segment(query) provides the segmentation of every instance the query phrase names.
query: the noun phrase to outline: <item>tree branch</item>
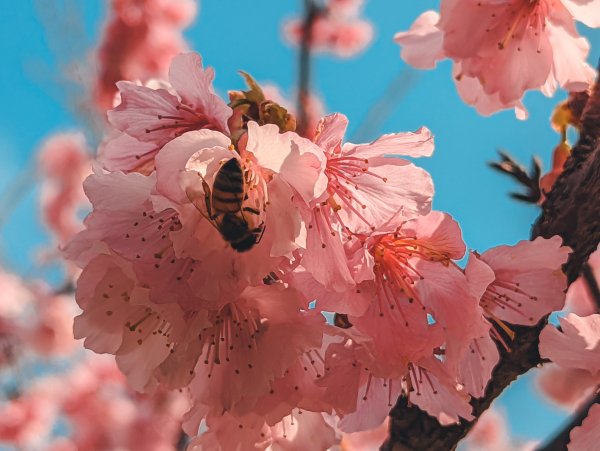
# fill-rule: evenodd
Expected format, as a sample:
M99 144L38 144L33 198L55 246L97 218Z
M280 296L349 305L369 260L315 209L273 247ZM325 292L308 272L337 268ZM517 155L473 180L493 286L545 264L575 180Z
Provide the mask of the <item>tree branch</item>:
M304 0L304 18L302 28L302 35L299 54L299 73L297 99L297 132L301 135L305 135L307 124L307 108L309 99L310 91L311 59L311 47L314 23L321 11L319 7L314 2L314 0Z
M585 263L582 270L582 274L594 301L596 306L596 310L600 311L600 289L597 280L594 275L593 270L589 264L590 263Z
M569 284L577 278L589 256L596 248L600 239L600 137L600 83L597 83L583 111L580 138L565 166L563 173L559 176L542 207L542 213L533 227L532 238L559 235L563 238L564 244L570 246L573 251L563 269L567 275ZM534 327L511 327L517 333L508 352L501 350L501 360L495 368L483 398L471 400L475 420L447 427L441 426L437 420L414 406L408 406L405 398L401 396L390 414L390 436L381 449L385 451L416 450L452 450L471 429L479 417L513 380L541 363L538 350L539 334L547 322L546 318Z

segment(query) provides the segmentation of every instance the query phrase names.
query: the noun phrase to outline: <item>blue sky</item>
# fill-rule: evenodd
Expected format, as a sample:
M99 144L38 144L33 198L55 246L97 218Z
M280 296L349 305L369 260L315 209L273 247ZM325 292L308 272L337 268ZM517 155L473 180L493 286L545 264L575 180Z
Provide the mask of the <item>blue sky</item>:
M487 167L486 162L495 159L497 148L505 149L527 164L533 154L539 155L548 166L552 149L558 143L558 135L549 127L549 116L554 105L565 96L561 91L551 100L536 92L524 97L531 118L523 122L516 120L511 110L488 118L481 117L459 99L450 76L450 64L444 61L436 70L417 72L410 90L377 131L373 130L369 140L381 133L413 130L425 124L436 136L436 151L432 158L418 162L432 174L436 188L435 208L449 212L460 222L467 246L480 251L499 244L512 244L529 237L531 225L538 214L538 208L513 201L506 194L514 188L512 183ZM57 63L71 55L82 55L93 46L104 14L104 0L65 0L53 2L23 0L6 7L0 17L0 45L3 61L0 95L3 105L0 116L0 199L5 198L6 188L17 175L26 168L41 141L54 132L78 129L82 124L68 106L64 90L57 82ZM198 20L185 32L192 48L201 53L206 64L215 67L217 75L215 86L220 93L244 86L236 70L242 69L252 74L258 81L275 83L290 96L293 92L296 75L296 52L281 39L281 21L297 14L301 1L262 0L258 1L230 0L225 2L203 1ZM399 57L399 49L391 40L395 32L407 28L422 11L439 6L439 1L395 2L369 0L364 13L375 25L376 39L365 53L349 61L321 55L315 61L313 76L315 90L321 95L329 112L339 111L347 115L351 121L350 134L357 129L369 109L382 95L391 81L406 67ZM14 207L8 220L0 228L0 263L24 274L39 275L31 260L47 238L40 224L36 203L35 174L30 172L31 188ZM550 405L541 403L534 390L532 377L517 381L498 401L509 415L512 431L523 438L544 439L560 422L564 414ZM590 60L594 66L600 55L600 31L578 26L592 44ZM79 13L68 7L66 15L59 12L61 4L79 6ZM35 7L47 4L44 10Z

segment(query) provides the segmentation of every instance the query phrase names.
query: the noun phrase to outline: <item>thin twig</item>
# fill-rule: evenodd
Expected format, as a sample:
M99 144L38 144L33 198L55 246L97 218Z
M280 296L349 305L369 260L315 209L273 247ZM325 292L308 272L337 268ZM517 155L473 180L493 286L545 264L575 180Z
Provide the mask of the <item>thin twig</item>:
M304 0L304 18L302 28L302 37L300 45L299 60L299 72L297 100L297 130L299 134L304 135L306 131L307 123L307 110L309 97L311 78L311 47L314 23L321 11L319 7L315 4L313 0Z
M379 99L370 108L365 118L351 138L351 142L366 142L372 139L375 134L379 131L379 127L386 121L421 75L419 73L410 68L403 68L391 81Z
M525 188L525 193L510 193L511 197L518 200L529 203L537 204L541 197L540 183L541 167L541 163L535 155L532 159L531 168L528 172L524 166L520 164L511 156L502 150L498 150L500 157L500 162L493 161L488 163L491 168L511 177Z
M600 288L594 274L593 270L588 262L583 265L582 272L583 278L584 278L597 308L600 312Z
M37 177L36 162L36 158L31 158L26 164L26 165L9 184L0 197L0 227L1 229L8 220L20 202L29 192L35 185Z
M573 429L581 425L582 421L586 418L591 407L595 404L600 402L600 392L598 392L589 399L559 431L551 440L539 448L537 448L537 451L563 451L567 449L567 445L570 441L570 434Z

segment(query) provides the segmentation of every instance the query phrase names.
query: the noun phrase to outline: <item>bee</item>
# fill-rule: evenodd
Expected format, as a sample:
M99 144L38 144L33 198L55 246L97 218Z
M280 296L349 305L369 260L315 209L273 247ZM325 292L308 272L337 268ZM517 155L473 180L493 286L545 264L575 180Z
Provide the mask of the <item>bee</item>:
M249 184L238 158L231 158L220 167L215 176L212 191L207 183L202 177L202 184L204 192L205 206L209 219L222 236L224 240L228 242L235 251L242 252L248 251L261 240L265 229L265 224L261 217L261 210L259 206L250 206L247 202L249 198L248 189Z

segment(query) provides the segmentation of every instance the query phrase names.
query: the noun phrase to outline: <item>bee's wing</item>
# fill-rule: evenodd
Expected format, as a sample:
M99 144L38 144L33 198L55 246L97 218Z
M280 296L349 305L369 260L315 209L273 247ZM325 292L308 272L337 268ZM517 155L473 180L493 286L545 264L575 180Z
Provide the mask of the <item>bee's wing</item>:
M198 180L191 182L188 181L185 191L187 198L203 217L218 231L219 231L218 227L211 215L210 199L211 193L209 186L201 174L197 173ZM192 176L196 178L196 175Z

